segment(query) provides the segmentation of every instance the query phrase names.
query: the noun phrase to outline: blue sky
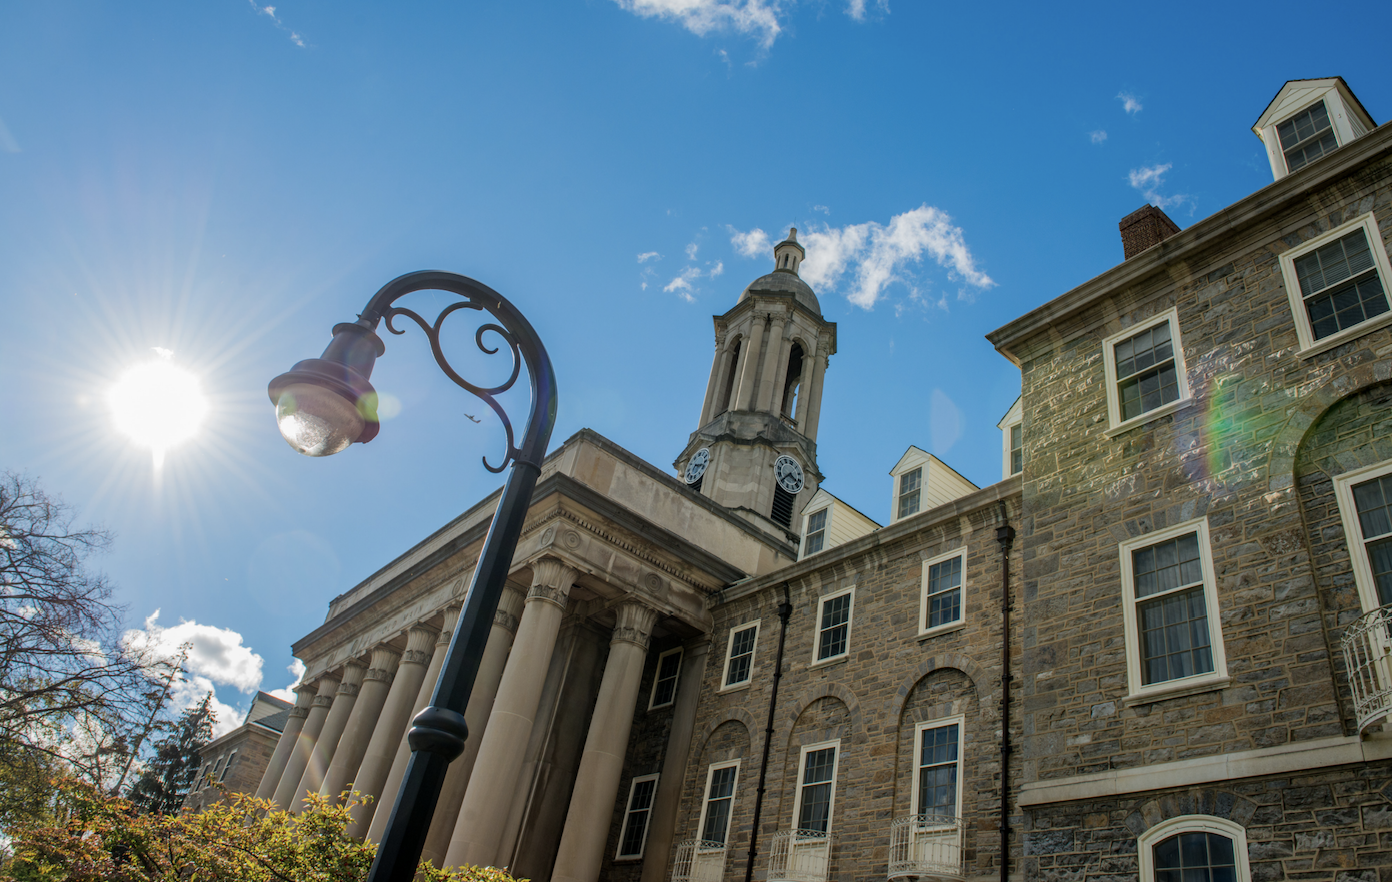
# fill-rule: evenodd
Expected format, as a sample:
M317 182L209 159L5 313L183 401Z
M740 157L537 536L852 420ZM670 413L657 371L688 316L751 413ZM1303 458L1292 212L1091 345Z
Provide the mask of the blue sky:
M772 260L759 246L798 226L809 249L807 273L840 337L825 383L818 458L829 490L881 521L888 519L889 470L910 443L932 451L981 486L1000 479L998 421L1019 391L1019 374L982 335L1120 262L1119 218L1152 201L1185 227L1270 183L1270 170L1250 126L1286 79L1343 75L1378 123L1392 115L1387 54L1350 49L1349 39L1307 39L1308 4L981 4L652 0L407 4L206 0L184 4L48 3L0 5L0 357L11 399L0 432L0 467L27 472L118 538L102 560L137 628L158 609L151 640L196 639L195 670L230 709L291 681L289 644L322 621L327 603L497 486L478 458L497 449L498 430L435 369L419 333L391 339L373 379L394 410L376 441L322 461L297 456L278 438L264 390L269 378L321 351L333 323L352 318L381 283L416 268L462 271L505 293L532 319L555 361L561 398L555 444L586 425L666 468L696 427L712 352L712 322ZM214 409L199 436L168 453L163 469L113 429L105 390L157 346L199 377ZM1386 3L1344 6L1363 34L1385 32L1392 16Z

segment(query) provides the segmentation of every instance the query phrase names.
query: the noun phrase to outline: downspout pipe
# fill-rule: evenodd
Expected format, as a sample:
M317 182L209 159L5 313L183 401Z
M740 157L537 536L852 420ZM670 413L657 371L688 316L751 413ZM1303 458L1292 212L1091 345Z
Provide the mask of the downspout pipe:
M758 853L757 845L763 804L766 788L766 777L774 728L778 692L781 679L787 628L792 609L788 587L785 583L783 587L784 600L776 609L781 623L770 696L764 742L755 802L745 877L745 882L752 882L756 857Z
M1001 603L1002 628L1001 671L1001 716L1002 722L1000 796L1000 882L1009 882L1009 841L1010 833L1009 810L1009 763L1012 750L1010 730L1011 640L1010 615L1012 603L1010 584L1010 554L1016 532L1008 521L1003 501L1001 511L1002 520L997 529L996 538L1001 550L1001 582L1002 586Z

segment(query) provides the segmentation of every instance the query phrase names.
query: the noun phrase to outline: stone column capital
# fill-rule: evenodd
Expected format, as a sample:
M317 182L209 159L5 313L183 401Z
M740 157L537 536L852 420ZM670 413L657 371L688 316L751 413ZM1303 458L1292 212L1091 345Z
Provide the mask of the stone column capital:
M327 693L315 696L312 707L317 708L321 707L328 708L333 703L333 693ZM339 684L335 684L335 688Z
M630 643L645 651L648 647L652 629L657 622L658 612L645 604L637 601L626 601L617 606L617 621L612 634L611 644Z
M337 692L344 695L356 696L359 690L368 669L367 665L357 659L352 659L345 663L341 680Z
M533 564L533 582L527 597L528 602L534 600L548 602L564 609L568 598L569 590L578 576L578 572L558 559L548 557L539 560Z
M436 629L422 623L416 625L409 629L407 636L407 646L401 657L399 664L416 664L427 665L433 652L436 637L439 633Z
M510 633L515 635L527 596L520 590L509 585L505 587L494 615L494 624L505 629Z
M454 629L460 616L463 606L463 601L459 599L454 599L446 606L443 612L443 623L436 642L436 647L448 645L452 638Z
M388 645L382 644L374 648L369 666L364 676L364 681L384 681L390 684L401 658L401 653Z
M300 706L296 706L291 708L288 715L291 719L299 718L302 719L308 717L310 709L308 706Z

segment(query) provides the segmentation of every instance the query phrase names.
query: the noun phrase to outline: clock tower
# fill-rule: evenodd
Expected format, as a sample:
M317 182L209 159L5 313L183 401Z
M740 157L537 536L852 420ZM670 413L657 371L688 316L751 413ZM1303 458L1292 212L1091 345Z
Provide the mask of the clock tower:
M751 282L731 310L714 318L716 350L698 427L674 464L686 485L758 524L794 535L799 531L798 517L823 480L816 463L816 444L823 380L829 356L836 352L836 325L823 319L815 293L798 275L805 253L792 228L787 239L774 247L775 270Z

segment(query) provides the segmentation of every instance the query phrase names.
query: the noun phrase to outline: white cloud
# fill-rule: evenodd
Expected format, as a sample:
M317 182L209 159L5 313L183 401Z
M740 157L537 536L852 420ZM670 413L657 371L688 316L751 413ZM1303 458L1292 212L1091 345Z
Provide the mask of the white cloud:
M263 658L243 644L243 636L234 631L182 620L178 625L165 628L156 622L161 612L157 610L145 620L145 628L126 631L123 640L135 649L148 651L154 656L165 659L176 658L183 644L189 644L189 652L185 665L190 674L204 677L215 683L233 686L243 693L253 693L261 683Z
M824 205L814 205L812 210L828 215L831 213L830 208Z
M721 275L724 271L723 262L719 261L716 261L713 267L708 271L707 276L712 279Z
M663 287L664 292L677 294L688 302L695 302L694 289L691 283L701 277L702 272L699 267L687 267L667 285Z
M925 255L947 270L949 278L979 289L993 287L995 282L977 267L960 228L952 225L950 215L926 204L913 210L894 216L887 225L870 222L842 227L814 226L803 232L808 254L799 274L815 289L835 290L843 277L849 274L853 277L852 288L845 294L851 303L869 309L878 301L889 283L911 281L910 265L921 263ZM964 289L958 299L967 299L972 295Z
M762 229L756 228L747 232L742 232L731 226L727 226L727 230L731 233L731 242L739 254L748 258L754 258L766 256L770 253L772 246L770 238Z
M248 1L257 14L263 14L270 18L277 28L288 33L291 41L300 48L305 48L306 44L301 36L296 32L287 28L277 14L277 7L272 5L260 6L253 0Z
M1092 144L1100 144L1106 141L1108 136L1106 130L1095 130L1088 133Z
M867 0L847 0L846 9L846 14L854 20L860 22L865 21L867 16ZM889 12L887 0L875 0L874 5L881 12Z
M1120 92L1116 97L1123 102L1123 108L1126 113L1134 115L1140 112L1144 107L1135 95L1127 92Z
M691 242L685 248L685 253L688 260L695 260L696 258L699 246L696 242Z
M1163 177L1172 167L1171 162L1132 170L1128 174L1128 183L1143 194L1147 201L1164 210L1190 204L1192 209L1193 198L1185 193L1168 196L1162 194L1158 191L1163 184Z
M614 0L621 8L644 18L656 18L677 23L699 37L710 33L731 31L757 39L761 48L769 48L782 31L779 16L782 10L780 0Z
M292 681L288 686L270 691L269 694L293 703L296 699L295 689L302 681L307 669L304 663L296 657L286 669L293 677Z
M637 262L641 264L645 263L649 260L660 260L661 256L658 252L653 251L642 253L637 255Z

